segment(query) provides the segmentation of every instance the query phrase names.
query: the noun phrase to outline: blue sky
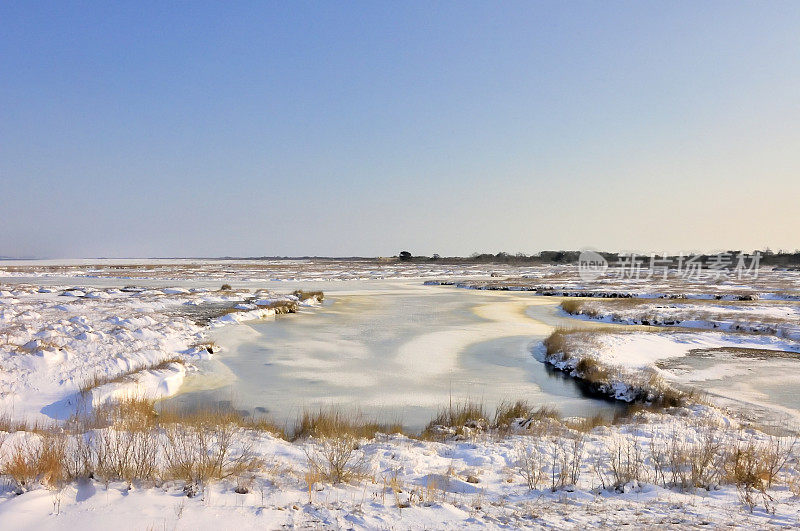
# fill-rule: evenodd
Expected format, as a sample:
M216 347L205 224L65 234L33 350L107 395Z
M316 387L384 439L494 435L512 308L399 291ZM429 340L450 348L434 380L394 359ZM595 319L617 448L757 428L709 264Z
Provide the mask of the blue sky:
M484 251L533 252L541 249L595 247L613 250L681 251L800 247L800 2L556 2L489 3L287 2L77 2L4 2L0 10L0 255L49 257L279 255L391 255L401 249L446 255Z

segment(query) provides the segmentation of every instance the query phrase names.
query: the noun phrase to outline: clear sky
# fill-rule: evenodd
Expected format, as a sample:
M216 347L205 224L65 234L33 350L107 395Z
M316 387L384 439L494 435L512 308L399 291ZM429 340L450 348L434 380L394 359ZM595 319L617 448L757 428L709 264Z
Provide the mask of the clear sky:
M151 2L1 2L0 7L0 255L37 257L283 255L392 255L405 248L417 254L465 255L477 251L533 252L541 249L593 247L611 250L681 251L800 247L800 2L646 2L624 2Z

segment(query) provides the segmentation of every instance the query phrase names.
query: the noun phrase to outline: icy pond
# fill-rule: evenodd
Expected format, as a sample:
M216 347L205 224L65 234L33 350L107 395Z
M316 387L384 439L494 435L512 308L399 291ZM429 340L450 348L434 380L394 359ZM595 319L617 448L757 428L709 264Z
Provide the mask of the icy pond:
M422 429L440 407L469 399L483 403L491 413L501 400L525 399L534 404L551 405L567 416L613 415L622 405L586 397L573 381L550 371L532 356L531 349L560 324L567 324L567 319L558 316L557 301L522 293L477 291L435 286L422 286L420 282L387 281L337 286L325 285L326 300L322 308L306 309L298 314L221 328L212 337L224 350L184 384L183 392L169 402L186 405L230 402L235 408L254 413L268 413L280 423L291 424L303 410L335 405L387 422L399 421L412 430Z

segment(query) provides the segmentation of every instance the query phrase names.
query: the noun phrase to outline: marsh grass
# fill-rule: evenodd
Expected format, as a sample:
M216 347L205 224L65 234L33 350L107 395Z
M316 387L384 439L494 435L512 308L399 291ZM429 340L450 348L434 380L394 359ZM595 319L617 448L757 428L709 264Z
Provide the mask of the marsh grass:
M594 358L589 356L587 356L580 359L575 366L575 371L584 379L590 382L597 383L607 383L611 380L613 373L612 369L604 365Z
M313 299L321 303L324 299L324 293L321 291L311 291L297 290L292 293L302 302L309 299Z
M581 418L572 418L564 420L564 425L569 429L584 433L588 433L598 427L613 425L613 418L609 418L603 415L599 414L591 417Z
M299 303L294 300L282 299L280 300L276 300L263 305L258 305L259 308L266 309L270 309L274 310L276 315L295 313L299 310Z
M57 430L56 424L49 424L36 420L31 422L26 419L14 418L11 414L6 413L0 415L0 432L12 433L19 432L24 432L42 434L47 434Z
M44 434L37 438L29 437L15 443L5 457L0 472L10 479L14 488L17 493L25 492L40 484L48 488L60 488L66 480L64 465L66 454L66 437L55 434Z
M492 426L502 433L510 431L515 421L520 421L522 425L526 426L546 420L550 420L559 422L561 418L560 414L556 408L547 405L536 407L524 400L510 401L503 400L497 405L493 419Z
M80 394L84 395L94 389L110 383L120 383L132 380L137 374L148 371L154 371L166 369L170 365L174 363L184 364L184 360L178 356L168 358L159 362L141 366L114 375L98 372L88 378L80 385L79 390Z
M219 351L219 347L216 342L209 340L203 340L195 342L189 345L189 350L204 350L210 354L212 354Z
M634 402L644 402L664 407L675 407L685 405L693 401L700 402L699 396L691 391L684 391L668 383L654 371L640 371L640 373L627 373L603 363L587 352L596 346L597 338L603 333L626 333L607 327L590 331L557 328L543 342L546 352L546 361L552 365L562 362L567 362L563 371L590 385L593 392L613 397L613 383L619 381L627 385Z
M270 427L231 409L177 410L160 408L150 400L132 399L104 405L82 420L68 422L62 429L18 434L13 444L0 445L0 472L19 493L39 487L59 490L69 481L79 478L153 485L172 480L185 482L187 495L202 494L210 483L227 480L238 486L252 484L265 465L253 447L259 435L254 430ZM524 430L530 436L518 438L514 469L531 490L546 484L554 491L576 484L582 471L592 470L604 488L624 490L634 481L656 483L668 488L711 490L722 483L735 486L743 505L752 511L760 503L769 511L773 503L769 489L784 482L791 489L798 489L797 474L786 472L797 463L797 439L744 428L735 429L710 420L698 419L672 431L652 430L649 441L631 428L605 439L605 447L590 453L594 463L584 468L584 433L609 422L598 416L581 421L558 419L556 411L519 400L502 402L495 411L494 424L498 434L506 434L501 427L519 418L538 419L542 429ZM370 476L370 462L360 440L373 437L376 431L392 431L361 416L329 410L305 415L305 441L301 442L308 461L307 481L310 500L318 482L348 483L364 480ZM437 426L485 426L486 411L482 404L468 401L443 408L431 424ZM384 477L384 492L393 492L399 508L436 501L441 494L436 483L413 489L401 498L405 489L396 472L393 478ZM648 422L636 415L654 406L633 406L624 422ZM9 420L4 427L31 430L28 424Z
M562 310L571 315L586 315L592 318L602 317L602 314L591 302L584 299L574 298L567 298L561 302L560 307ZM615 299L615 301L626 301L633 300L635 299Z
M422 432L422 437L425 439L441 438L442 428L451 428L455 430L456 434L462 434L466 429L481 431L488 428L488 423L486 419L489 417L483 403L466 400L462 402L454 404L452 402L446 407L440 408L436 415L428 424Z
M381 423L366 417L358 412L347 412L343 410L331 407L332 408L321 408L317 410L304 410L295 424L292 435L293 440L303 439L311 437L316 438L333 438L345 436L372 439L376 433L393 434L398 433L407 434L400 422L388 423Z

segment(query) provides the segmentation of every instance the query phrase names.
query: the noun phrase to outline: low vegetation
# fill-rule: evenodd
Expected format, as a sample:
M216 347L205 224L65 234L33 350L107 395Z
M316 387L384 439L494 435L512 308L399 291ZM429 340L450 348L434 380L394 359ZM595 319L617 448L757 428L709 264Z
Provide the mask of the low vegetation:
M269 309L274 310L275 314L278 315L292 313L296 313L299 309L299 304L296 300L286 299L282 299L278 300L272 301L262 304L257 306L262 309Z
M297 290L292 293L302 302L311 299L315 300L317 302L322 302L324 299L324 295L322 291L309 291Z
M631 402L641 402L662 407L674 407L683 405L700 399L693 393L682 390L670 384L653 371L641 371L635 374L627 373L603 363L589 353L594 348L598 334L605 332L605 329L587 331L558 328L542 342L545 348L545 361L553 367L572 376L581 382L588 391L599 396ZM620 388L625 388L623 396L618 395Z
M405 433L401 423L386 424L371 420L358 413L350 413L334 408L323 408L315 411L307 410L303 411L294 428L292 436L294 440L309 438L320 438L320 439L341 437L372 438L378 433L392 434L397 433Z
M483 404L468 400L455 405L451 403L445 408L440 409L436 416L430 421L422 433L423 438L443 438L449 435L485 431L489 426L487 421L488 415Z
M543 420L548 419L555 421L560 421L560 415L556 409L550 406L543 406L535 407L524 400L518 400L516 401L504 401L497 405L492 426L493 427L504 433L512 431L514 427L525 427Z
M316 482L326 481L334 484L353 481L365 477L368 470L368 462L361 449L357 438L349 434L345 434L335 437L324 437L315 445L309 445L304 448L308 461L309 470L306 479L310 490Z
M788 473L798 460L796 440L706 420L683 421L671 431L653 430L649 439L637 434L648 418L629 416L631 424L598 441L595 435L589 452L587 432L613 422L599 417L584 420L560 419L556 411L519 400L499 403L489 424L484 404L468 401L442 408L421 437L470 437L475 444L498 435L517 434L515 458L511 470L529 489L570 490L583 481L624 492L646 482L684 491L715 488L719 485L734 485L743 505L751 511L761 505L769 512L772 501L770 490L780 483L797 489L798 475ZM17 433L13 442L0 445L0 472L19 493L40 487L59 490L69 481L88 477L101 482L121 481L130 485L159 485L166 481L181 481L188 496L203 495L209 485L220 480L237 484L237 492L246 492L248 481L264 471L265 462L254 446L264 430L285 438L286 434L265 420L255 420L232 409L207 409L191 411L159 408L151 401L136 399L109 403L84 416L72 418L61 427L32 432L26 423L4 421L3 430L25 428L26 433ZM310 500L320 483L353 483L376 475L362 444L377 433L399 432L399 426L384 426L361 416L330 409L303 413L293 435L305 452L308 468L302 477L307 484ZM383 481L396 498L399 506L407 507L413 500L437 500L436 483L406 494L397 477Z
M79 390L82 396L97 388L110 383L118 383L134 380L136 375L147 371L152 371L163 370L175 363L183 365L184 361L182 358L175 356L148 365L144 365L116 374L102 373L98 372L89 377L80 385Z

